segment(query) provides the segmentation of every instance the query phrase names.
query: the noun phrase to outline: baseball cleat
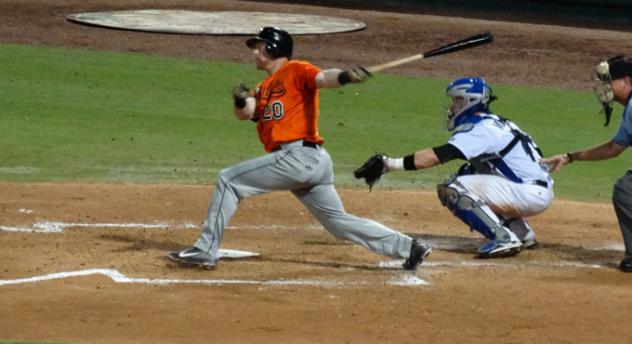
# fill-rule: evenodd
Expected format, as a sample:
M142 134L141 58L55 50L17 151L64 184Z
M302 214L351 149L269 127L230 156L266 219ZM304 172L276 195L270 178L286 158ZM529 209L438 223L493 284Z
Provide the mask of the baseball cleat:
M522 241L522 249L530 249L528 250L537 249L539 246L539 244L535 238L534 236L533 238L532 238L525 240Z
M210 255L196 247L190 247L183 250L170 252L167 256L170 259L184 265L195 266L208 269L214 269L216 266L216 261L212 259Z
M522 249L522 242L518 241L512 241L492 240L481 246L478 250L478 258L497 258L514 256L518 254Z
M620 262L619 269L624 272L632 272L632 257L627 257Z
M423 261L432 251L432 248L423 244L419 239L413 239L410 255L408 259L406 259L402 266L407 270L416 270L417 268Z
M534 231L529 227L525 227L529 230L527 232L521 235L521 234L515 232L520 239L522 243L522 248L525 249L535 249L538 247L538 243L536 240ZM528 224L523 219L523 223L528 226Z

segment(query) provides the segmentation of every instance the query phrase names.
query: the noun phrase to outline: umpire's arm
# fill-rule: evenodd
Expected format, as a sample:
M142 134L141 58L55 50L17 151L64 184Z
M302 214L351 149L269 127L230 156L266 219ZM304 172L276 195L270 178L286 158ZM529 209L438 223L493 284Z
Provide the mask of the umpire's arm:
M606 160L620 155L627 147L612 140L597 146L583 150L556 155L549 158L542 159L540 163L549 164L553 172L559 171L563 166L574 161L593 161Z

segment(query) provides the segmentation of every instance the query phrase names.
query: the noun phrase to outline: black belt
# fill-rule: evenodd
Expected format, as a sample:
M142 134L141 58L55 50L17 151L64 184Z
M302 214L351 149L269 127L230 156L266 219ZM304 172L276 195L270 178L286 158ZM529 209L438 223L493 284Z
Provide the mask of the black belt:
M302 142L302 146L304 147L308 147L316 149L317 147L318 149L318 144L311 142L303 140ZM280 144L280 145L273 149L272 151L275 152L280 150L283 148L284 144Z
M303 147L308 147L316 149L319 146L315 143L306 141L303 141Z
M536 185L546 188L548 188L548 182L541 180L535 180L530 182L530 183Z

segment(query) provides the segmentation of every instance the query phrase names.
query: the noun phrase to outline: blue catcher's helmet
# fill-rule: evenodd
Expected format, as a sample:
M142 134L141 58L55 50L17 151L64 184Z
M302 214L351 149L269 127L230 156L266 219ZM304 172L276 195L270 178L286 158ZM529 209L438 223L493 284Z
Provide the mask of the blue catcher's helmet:
M452 98L452 103L446 111L447 115L447 129L450 131L457 127L470 115L480 111L489 111L488 107L489 103L495 99L493 95L491 87L487 85L484 78L474 77L463 78L452 81L447 87L446 91L446 95Z

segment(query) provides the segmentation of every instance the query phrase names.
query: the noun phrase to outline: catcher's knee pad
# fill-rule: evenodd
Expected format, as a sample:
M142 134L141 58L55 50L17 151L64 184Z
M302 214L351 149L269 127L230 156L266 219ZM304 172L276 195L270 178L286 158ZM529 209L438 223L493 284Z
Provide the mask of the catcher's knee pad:
M484 235L488 239L492 240L497 238L497 235L504 236L505 232L500 220L491 210L487 204L477 196L466 189L457 181L453 181L449 183L439 184L437 188L438 196L442 204L446 207L458 218L473 229Z

